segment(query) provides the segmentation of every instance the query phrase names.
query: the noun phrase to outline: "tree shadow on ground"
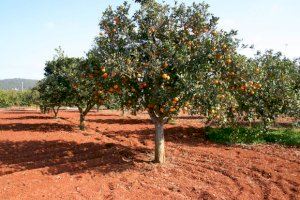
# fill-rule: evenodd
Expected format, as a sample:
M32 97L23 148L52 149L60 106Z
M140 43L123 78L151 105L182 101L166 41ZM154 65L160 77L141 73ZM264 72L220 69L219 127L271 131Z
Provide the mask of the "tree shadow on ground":
M129 119L122 119L118 118L116 119L89 119L86 121L91 122L97 123L112 124L117 124L124 125L129 124L127 125L134 124L142 124L146 125L148 124L152 124L151 120L149 119L133 119L127 118Z
M54 119L53 117L47 116L41 116L43 115L39 116L35 115L37 116L25 116L13 118L5 118L5 120L26 120L39 119L37 120L42 119Z
M0 124L0 131L18 131L22 132L22 131L41 132L49 132L64 131L69 132L73 131L74 127L73 126L68 124L50 123L37 123L33 124L23 123L12 123L8 124Z
M205 132L204 128L198 128L190 126L186 127L169 127L164 130L166 142L179 143L193 146L197 145L206 141ZM120 140L119 136L122 136L126 138L138 138L139 141L143 144L145 144L147 140L149 140L153 141L155 132L154 128L145 128L147 129L132 131L123 131L109 132L105 134L107 137L112 138L116 140Z
M0 176L1 176L27 170L41 169L43 173L54 175L62 173L77 174L87 172L92 172L92 171L101 173L120 172L132 168L135 162L146 162L136 158L136 155L149 151L149 149L128 147L119 144L109 143L104 144L94 143L81 143L61 141L26 141L16 142L4 141L0 142Z
M120 117L120 115L116 114L104 114L93 112L95 113L88 113L87 117L88 116L92 116L105 117Z
M22 110L13 110L9 111L5 111L1 113L8 114L14 114L18 115L23 114L42 114L38 111L34 111Z

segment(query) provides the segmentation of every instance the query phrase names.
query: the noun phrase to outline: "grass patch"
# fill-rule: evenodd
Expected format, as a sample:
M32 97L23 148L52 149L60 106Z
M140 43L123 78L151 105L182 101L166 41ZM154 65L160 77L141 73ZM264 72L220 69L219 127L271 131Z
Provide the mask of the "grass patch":
M246 128L242 127L238 128L213 128L209 127L204 130L208 139L209 140L217 143L226 144L247 144L270 143L275 143L289 146L293 146L300 147L300 131L292 129L284 129L264 131L260 129L256 128Z

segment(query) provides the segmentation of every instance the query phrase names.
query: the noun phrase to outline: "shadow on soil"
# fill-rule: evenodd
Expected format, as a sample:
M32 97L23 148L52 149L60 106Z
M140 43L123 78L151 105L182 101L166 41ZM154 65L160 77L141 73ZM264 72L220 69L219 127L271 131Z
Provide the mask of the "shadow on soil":
M41 168L45 168L45 174L49 174L54 175L62 173L77 174L87 172L92 172L92 171L101 173L120 172L132 168L135 162L146 162L136 158L136 155L149 151L148 149L142 148L130 148L119 144L109 143L104 144L92 143L82 143L59 141L28 141L16 142L4 141L0 143L0 176L1 176L27 170L32 170Z
M50 123L37 123L33 124L19 123L12 123L8 124L0 124L0 131L18 131L22 132L23 131L42 132L49 132L64 131L69 132L73 131L74 127L74 126L68 124Z
M206 141L204 128L197 128L190 126L188 127L171 127L165 128L165 138L166 142L179 143L180 143L193 146L197 145ZM103 133L108 137L117 140L123 140L119 138L122 136L126 138L138 138L139 142L145 145L147 140L155 141L154 140L154 136L155 132L154 128L148 128L143 130L131 131L111 132Z
M92 112L88 113L88 116L97 116L102 117L100 116L105 117L120 117L120 115L116 114L102 114L99 112Z
M25 115L32 114L40 114L40 112L39 111L35 111L21 110L12 110L10 111L5 111L2 113L7 114L13 114L11 115L16 114L18 115L23 114L27 114Z
M86 121L91 122L97 123L114 124L119 124L124 125L129 124L127 125L134 124L152 124L151 120L149 119L129 119L131 118L125 119L121 119L117 118L119 119L89 119Z
M5 118L5 120L33 120L38 119L36 120L41 120L46 119L44 120L49 119L54 119L53 117L47 116L22 116L24 117L10 118Z

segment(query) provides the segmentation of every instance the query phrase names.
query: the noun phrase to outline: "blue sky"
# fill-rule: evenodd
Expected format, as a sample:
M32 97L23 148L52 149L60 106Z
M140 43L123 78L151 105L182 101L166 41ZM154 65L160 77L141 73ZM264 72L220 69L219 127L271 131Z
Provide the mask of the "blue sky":
M54 49L61 45L68 56L83 56L92 44L95 36L98 32L98 23L102 13L107 6L111 4L114 6L121 4L122 0L114 0L112 1L100 0L0 0L0 7L0 79L17 77L39 79L43 77L43 70L45 61L51 59L54 53ZM219 27L228 30L234 28L239 31L239 38L243 39L244 43L250 44L254 44L257 50L264 50L270 48L281 51L291 58L300 57L300 0L294 0L222 0L206 0L205 2L211 5L210 11L220 18ZM246 54L250 55L255 52L247 51ZM187 0L183 2L189 3L194 2L191 0ZM173 2L173 0L166 0L166 2Z

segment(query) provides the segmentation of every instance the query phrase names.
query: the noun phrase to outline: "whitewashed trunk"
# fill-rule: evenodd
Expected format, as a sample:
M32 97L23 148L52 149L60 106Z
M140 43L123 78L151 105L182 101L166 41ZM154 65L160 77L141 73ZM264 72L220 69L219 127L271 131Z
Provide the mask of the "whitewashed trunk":
M165 148L164 131L163 127L164 123L162 122L156 122L155 125L155 158L155 162L158 163L165 163Z

